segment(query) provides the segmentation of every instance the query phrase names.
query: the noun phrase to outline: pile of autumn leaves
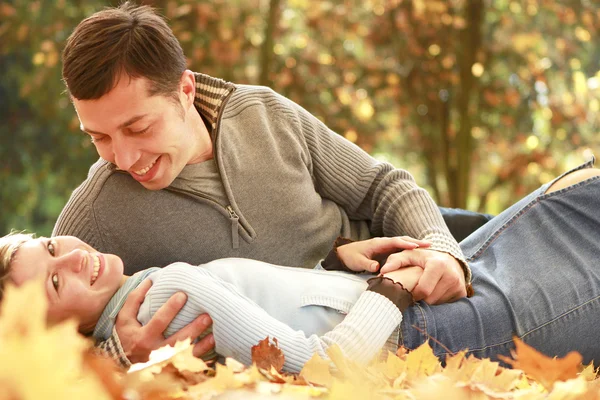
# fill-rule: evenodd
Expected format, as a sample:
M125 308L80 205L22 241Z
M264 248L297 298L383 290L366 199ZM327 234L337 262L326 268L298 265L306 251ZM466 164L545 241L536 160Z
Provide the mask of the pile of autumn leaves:
M45 323L46 303L41 286L34 282L17 289L8 287L0 314L0 399L206 399L220 397L239 399L271 397L309 399L520 399L600 399L600 383L593 366L582 367L580 354L572 353L561 359L549 359L519 341L513 359L508 361L515 369L504 369L495 362L468 357L462 352L448 358L443 368L427 344L411 352L398 351L368 365L358 365L345 358L337 347L330 348L328 353L331 363L315 355L297 377L281 373L284 357L274 340L266 339L252 349L254 365L247 367L232 359L227 359L225 365L218 364L213 368L192 356L189 342L161 349L153 353L149 363L134 365L128 372L120 371L111 361L91 354L89 341L78 334L75 322L71 321L50 328Z

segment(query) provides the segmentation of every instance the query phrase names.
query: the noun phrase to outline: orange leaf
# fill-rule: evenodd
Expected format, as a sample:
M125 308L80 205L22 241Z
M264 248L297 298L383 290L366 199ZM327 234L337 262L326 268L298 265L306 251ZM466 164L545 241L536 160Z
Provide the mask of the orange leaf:
M274 345L270 343L270 339L267 335L267 337L251 348L252 362L256 364L260 368L269 371L272 365L277 372L281 372L284 364L285 358L281 350L279 349L277 339L273 338Z
M523 370L528 376L536 380L550 391L555 382L569 380L577 377L582 361L582 356L577 352L573 351L569 353L563 358L551 358L539 352L516 337L514 339L516 350L511 352L513 359L507 357L499 356L500 359L515 368Z

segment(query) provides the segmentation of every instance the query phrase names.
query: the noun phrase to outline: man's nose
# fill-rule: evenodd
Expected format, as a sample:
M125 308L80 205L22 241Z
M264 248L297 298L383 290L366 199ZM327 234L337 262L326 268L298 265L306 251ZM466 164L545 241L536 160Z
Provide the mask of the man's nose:
M88 257L88 252L84 250L80 249L75 249L59 257L58 262L58 268L67 270L75 273L79 273L82 269L86 261L86 257Z
M139 151L133 142L130 138L124 138L120 137L113 140L112 146L113 145L112 149L114 157L114 162L120 170L130 170L134 164L138 161L139 157Z

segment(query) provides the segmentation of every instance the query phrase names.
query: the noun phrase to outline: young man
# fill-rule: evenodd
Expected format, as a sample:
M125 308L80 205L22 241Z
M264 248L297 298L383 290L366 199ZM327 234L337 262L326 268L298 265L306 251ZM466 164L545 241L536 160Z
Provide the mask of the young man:
M152 266L164 266L176 261L198 264L222 257L242 257L298 267L311 267L326 255L332 241L339 236L360 240L376 236L407 236L431 242L431 248L405 251L400 255L402 266L421 266L425 270L413 294L431 304L450 301L466 296L471 274L460 249L431 198L407 172L378 161L331 130L300 106L264 87L237 85L187 70L185 57L169 26L148 7L125 4L117 8L100 11L80 23L70 37L63 54L63 76L81 124L81 129L90 135L101 159L91 168L87 179L74 193L58 219L53 235L75 235L101 251L121 254L129 273ZM142 328L135 319L137 307L149 285L142 285L121 311L110 346L121 344L131 360L143 359L149 350L163 344L162 333L183 302L175 298L151 323ZM211 321L206 316L179 334L196 337ZM210 335L197 344L198 355L213 344ZM372 260L364 259L372 271L378 267Z

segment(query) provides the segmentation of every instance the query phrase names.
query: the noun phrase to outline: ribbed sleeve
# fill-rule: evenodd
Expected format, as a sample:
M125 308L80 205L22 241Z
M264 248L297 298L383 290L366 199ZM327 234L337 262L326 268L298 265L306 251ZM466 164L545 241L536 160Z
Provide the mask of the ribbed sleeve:
M129 368L131 364L124 351L115 328L113 328L112 334L110 338L102 342L96 343L96 351L97 353L112 359L119 365L124 368Z
M190 268L184 264L173 264L150 276L153 283L137 318L142 324L146 323L169 297L179 290L188 293L188 301L166 332L167 337L177 331L177 327L185 326L201 313L208 312L212 319L217 353L235 358L246 364L251 364L251 347L268 336L277 338L285 357L284 370L298 373L315 352L326 359L326 349L330 346L336 344L346 356L358 362L367 362L377 355L401 322L402 315L395 305L382 295L372 292L363 292L343 321L329 332L321 336L313 335L307 336L304 332L295 330L271 316L250 299L239 293L234 286L224 281L205 269L199 268Z

